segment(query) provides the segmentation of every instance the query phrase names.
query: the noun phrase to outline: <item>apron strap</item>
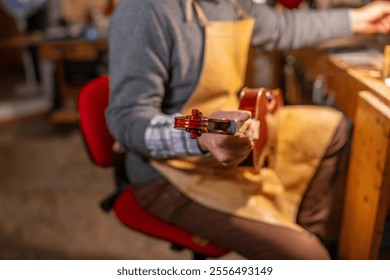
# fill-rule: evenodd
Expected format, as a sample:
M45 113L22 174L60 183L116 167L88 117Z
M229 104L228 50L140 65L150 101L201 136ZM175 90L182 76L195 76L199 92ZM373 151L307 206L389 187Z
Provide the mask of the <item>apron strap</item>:
M193 6L202 25L205 26L206 26L208 21L207 18L203 12L197 0L194 0L193 2Z
M197 0L187 0L186 5L186 13L187 21L191 21L192 19L192 6L193 6L197 14L200 21L203 26L207 26L206 25L208 21ZM236 14L239 18L239 19L243 19L248 18L248 17L236 0L231 0L231 2Z
M231 2L236 13L239 18L242 19L248 18L248 17L244 11L243 11L241 7L238 3L237 0L231 0Z
M185 14L186 22L191 22L193 18L193 0L186 0L185 9Z

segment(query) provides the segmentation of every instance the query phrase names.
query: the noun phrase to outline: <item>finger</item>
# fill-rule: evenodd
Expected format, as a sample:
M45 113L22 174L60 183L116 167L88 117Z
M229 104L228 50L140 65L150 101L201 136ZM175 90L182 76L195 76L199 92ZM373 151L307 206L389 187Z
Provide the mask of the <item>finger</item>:
M376 29L377 29L376 31L380 33L387 33L389 30L389 26L386 22L382 21L380 23L376 24Z
M220 162L223 166L230 167L239 165L242 162L248 157L251 151L251 149L241 149L239 150L234 150L230 151L231 153L227 155L227 154L220 158Z
M213 141L216 147L225 149L229 150L234 149L243 149L247 147L250 148L253 146L253 141L250 139L244 136L243 137L239 137L228 135L220 135L214 134L214 135L210 137L213 137Z
M390 2L388 1L378 1L378 3L381 3L377 5L382 7L380 7L380 8L384 15L385 14L390 14Z
M389 32L390 28L390 16L386 16L386 17L382 19L381 24L382 24L381 28L381 32L385 33Z

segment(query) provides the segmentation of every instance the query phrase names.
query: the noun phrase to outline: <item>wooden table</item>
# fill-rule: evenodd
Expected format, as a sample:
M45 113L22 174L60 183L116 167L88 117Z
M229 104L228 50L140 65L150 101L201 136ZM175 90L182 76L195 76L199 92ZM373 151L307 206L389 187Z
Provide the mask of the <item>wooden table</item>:
M79 88L68 84L66 80L65 64L69 62L90 62L97 61L100 54L107 52L108 44L105 39L97 40L70 39L68 40L42 41L37 45L38 55L41 60L49 60L54 62L56 67L56 80L58 88L58 92L57 93L61 103L61 107L52 114L52 121L56 123L75 123L76 119L75 106L75 96Z
M380 71L374 67L370 69L363 63L351 63L343 59L342 55L330 54L318 49L306 49L298 51L291 52L289 59L299 66L300 73L304 73L304 78L313 82L322 75L324 85L328 94L332 97L334 105L346 114L353 122L353 136L343 213L338 255L340 259L378 259L385 221L389 207L390 185L390 88L385 85L380 76ZM302 89L302 84L296 83L290 83L286 90L295 103L308 97L299 96L298 91ZM374 53L372 59L378 59ZM290 75L287 80L295 78Z

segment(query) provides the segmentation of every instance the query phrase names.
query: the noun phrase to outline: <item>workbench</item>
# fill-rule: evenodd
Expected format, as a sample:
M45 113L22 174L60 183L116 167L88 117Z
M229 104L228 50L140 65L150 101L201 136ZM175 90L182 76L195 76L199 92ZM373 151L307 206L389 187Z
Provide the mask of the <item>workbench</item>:
M298 69L293 76L287 65L287 74L286 99L293 103L308 103L322 98L307 95L308 91L306 85L306 95L301 94L305 91L305 85L311 82L315 91L323 93L322 100L329 105L334 106L343 112L352 121L353 127L352 144L349 162L349 168L343 208L343 214L338 251L339 259L378 259L385 223L389 208L390 180L390 88L386 86L381 75L381 69L383 61L383 56L379 51L363 50L352 52L333 53L320 48L310 48L287 53L287 60ZM321 84L321 88L316 88L318 84Z

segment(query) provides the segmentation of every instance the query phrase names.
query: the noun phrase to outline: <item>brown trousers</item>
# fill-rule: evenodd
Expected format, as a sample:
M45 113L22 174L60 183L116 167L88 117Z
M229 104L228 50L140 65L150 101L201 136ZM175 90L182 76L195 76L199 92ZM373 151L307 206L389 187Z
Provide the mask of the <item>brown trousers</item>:
M330 255L319 239L330 240L337 238L341 216L341 207L344 189L349 135L346 123L342 121L336 131L323 159L302 200L297 217L297 223L308 231L303 233L284 227L272 225L227 214L205 207L191 200L164 179L155 181L146 185L134 187L134 193L139 203L150 212L165 221L185 229L201 237L219 244L226 248L236 252L249 259L329 259Z

